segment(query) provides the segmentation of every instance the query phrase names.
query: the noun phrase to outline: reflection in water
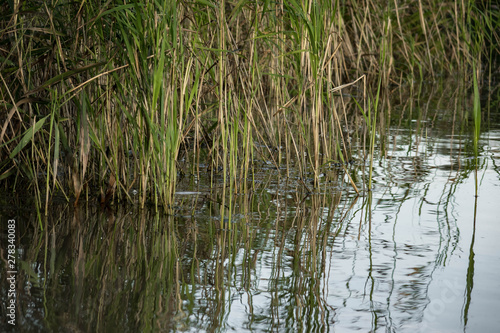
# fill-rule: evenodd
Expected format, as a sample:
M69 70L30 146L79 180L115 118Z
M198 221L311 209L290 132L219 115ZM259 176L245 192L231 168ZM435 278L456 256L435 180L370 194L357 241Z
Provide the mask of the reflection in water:
M467 328L469 311L470 306L472 297L472 292L474 284L474 250L475 234L476 226L477 204L477 196L476 196L474 208L474 222L473 227L471 244L470 246L469 263L467 271L467 277L465 302L464 306L463 315L464 327Z
M71 206L57 205L39 228L35 212L2 210L2 221L13 216L18 220L17 239L19 256L17 289L18 331L125 331L321 331L373 331L396 332L490 331L500 324L493 310L499 306L498 271L500 256L497 197L500 193L499 150L500 132L494 123L482 136L479 163L480 194L475 205L471 132L467 130L467 108L457 96L463 91L433 91L427 97L405 98L394 107L388 102L383 106L378 152L374 165L373 178L374 190L366 193L365 163L358 162L347 165L346 170L361 191L360 197L353 190L342 166L326 166L319 189L310 194L295 171L261 167L243 184L231 210L223 203L224 188L211 188L209 179L189 177L180 185L174 216L122 206L106 210L91 205L74 210ZM0 296L5 305L7 284L2 283ZM2 229L1 243L5 245L6 231ZM10 329L2 317L2 328ZM352 141L353 149L363 144ZM0 256L5 259L4 245Z

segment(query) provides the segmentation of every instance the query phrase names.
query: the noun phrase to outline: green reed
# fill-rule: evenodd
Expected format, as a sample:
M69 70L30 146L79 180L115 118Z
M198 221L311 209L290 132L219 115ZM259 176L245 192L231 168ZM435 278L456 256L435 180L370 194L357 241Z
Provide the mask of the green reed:
M297 168L303 176L311 171L316 187L321 168L326 162L350 159L353 153L347 143L351 136L358 137L357 111L348 105L342 94L361 89L354 81L364 75L377 96L368 109L376 112L378 95L389 86L420 78L461 71L466 78L474 62L498 49L498 14L491 3L436 1L410 3L341 0L257 2L245 1L233 2L109 1L105 3L27 0L15 8L5 2L0 8L6 13L0 21L0 34L2 38L0 108L5 111L0 119L0 179L8 190L36 185L40 204L46 211L52 197L59 193L76 203L95 196L103 205L115 201L134 201L130 193L137 191L142 206L149 202L157 206L169 207L173 201L178 176L189 170L200 173L200 163L214 174L222 172L222 181L231 193L242 191L240 179L247 178L256 158L276 165ZM374 129L375 114L370 113L367 126ZM375 132L371 130L370 149L375 145Z
M479 89L476 68L474 64L473 69L473 108L474 130L473 140L474 146L475 168L475 192L476 198L478 195L478 175L477 175L479 164L478 158L479 154L478 148L481 130L481 110Z

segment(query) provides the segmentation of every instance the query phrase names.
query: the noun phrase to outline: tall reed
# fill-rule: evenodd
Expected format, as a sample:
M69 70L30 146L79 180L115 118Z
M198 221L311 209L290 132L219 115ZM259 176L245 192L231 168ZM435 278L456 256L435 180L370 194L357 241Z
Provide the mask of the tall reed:
M1 58L0 179L7 190L35 186L41 207L48 207L50 198L59 193L76 203L97 196L103 205L115 200L132 201L137 190L141 205L169 206L173 200L177 178L190 170L199 171L204 167L215 175L222 173L222 182L231 193L245 190L241 180L247 178L256 158L278 167L297 168L302 176L312 173L316 187L324 163L351 159L349 136L356 136L357 128L350 128L359 113L346 105L345 97L359 94L361 87L355 80L365 75L369 83L375 83L376 95L391 85L422 78L461 71L466 78L475 60L480 69L481 55L498 52L498 12L489 1L480 6L474 1L386 2L341 0L257 2L212 2L130 1L84 2L28 0L0 5L5 14L0 21Z
M474 64L473 69L473 92L474 90L473 99L473 108L474 130L473 140L474 146L475 168L475 196L478 197L478 175L477 175L479 164L478 158L479 152L479 141L481 130L481 110L479 89L477 75L476 67Z

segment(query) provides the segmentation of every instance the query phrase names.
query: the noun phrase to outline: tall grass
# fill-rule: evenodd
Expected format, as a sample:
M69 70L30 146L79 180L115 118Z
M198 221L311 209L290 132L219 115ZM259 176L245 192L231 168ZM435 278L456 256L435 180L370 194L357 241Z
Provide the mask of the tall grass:
M481 55L498 52L498 13L489 1L479 6L473 1L384 2L351 0L254 2L250 1L130 1L84 2L27 0L19 3L4 2L0 7L5 14L0 21L1 58L0 177L4 188L10 190L32 188L46 210L52 197L58 193L76 203L96 196L103 205L115 200L132 200L132 192L137 191L142 206L149 202L168 208L173 199L177 178L186 172L198 172L204 167L214 175L221 174L223 186L231 193L245 191L244 182L256 159L267 161L276 167L297 168L303 176L311 172L317 187L321 166L331 161L345 161L352 157L347 138L358 128L350 128L355 119L361 118L360 111L346 107L347 94L360 95L361 83L348 85L364 75L374 84L377 94L392 85L430 76L462 73L467 80L474 61L481 67ZM375 135L373 130L368 145L373 148Z

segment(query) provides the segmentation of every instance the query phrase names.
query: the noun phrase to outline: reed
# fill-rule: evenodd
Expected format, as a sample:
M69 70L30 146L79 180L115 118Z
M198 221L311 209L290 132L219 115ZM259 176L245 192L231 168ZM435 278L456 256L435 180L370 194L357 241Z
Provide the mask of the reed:
M475 170L474 175L475 173L475 196L478 196L478 174L479 163L478 159L479 153L479 142L481 131L481 106L480 101L479 86L478 84L476 67L474 64L473 69L473 108L474 130L473 140L474 146Z
M8 190L31 187L36 189L40 207L48 208L51 198L59 192L75 203L95 196L103 204L118 201L133 201L131 191L138 191L140 206L148 203L168 208L173 201L177 178L186 172L199 172L204 167L216 176L222 173L222 182L230 193L244 191L241 180L248 177L256 159L267 161L277 167L297 168L304 178L310 171L314 176L314 188L325 162L351 160L350 136L357 137L359 112L347 104L347 94L357 95L362 88L355 80L365 75L368 89L374 89L376 96L390 86L426 77L462 72L466 80L475 61L481 69L481 56L498 53L498 13L491 2L419 1L414 3L341 0L260 2L242 1L211 2L131 1L84 2L27 0L14 5L10 1L0 6L5 14L0 21L1 58L0 179ZM371 131L370 148L375 144L375 132ZM377 96L370 106L376 110Z

